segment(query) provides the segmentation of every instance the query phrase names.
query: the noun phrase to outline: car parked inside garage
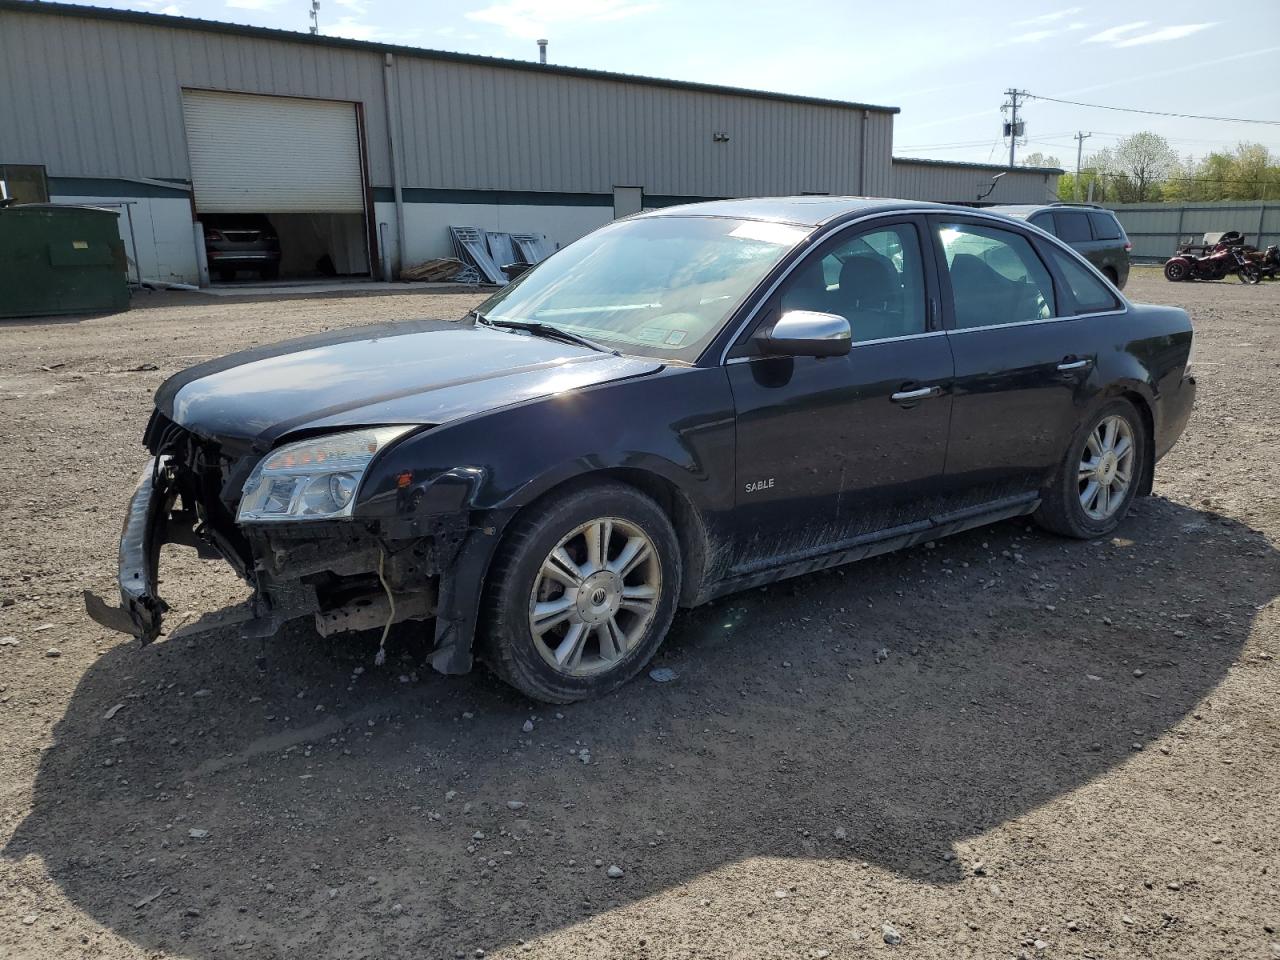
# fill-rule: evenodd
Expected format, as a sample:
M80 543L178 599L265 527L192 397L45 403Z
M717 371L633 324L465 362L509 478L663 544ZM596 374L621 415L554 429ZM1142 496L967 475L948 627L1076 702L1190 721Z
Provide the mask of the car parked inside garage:
M654 655L679 607L1012 517L1030 515L1050 531L1084 539L1114 531L1188 421L1197 388L1187 367L1193 332L1184 310L1129 303L1068 245L1009 218L940 204L803 196L676 206L614 222L553 255L459 321L425 320L346 329L250 350L192 367L162 385L143 441L151 454L127 514L120 552L120 608L87 594L88 610L101 624L152 640L166 608L157 591L159 545L182 542L227 562L255 588L250 633L270 634L287 618L312 613L322 633L391 624L400 620L433 621L435 668L464 673L476 657L535 699L564 702L603 694L629 679Z
M281 253L278 235L267 216L260 214L201 214L205 242L206 256L210 272L223 282L234 280L241 271L247 271L264 280L275 280L279 275Z

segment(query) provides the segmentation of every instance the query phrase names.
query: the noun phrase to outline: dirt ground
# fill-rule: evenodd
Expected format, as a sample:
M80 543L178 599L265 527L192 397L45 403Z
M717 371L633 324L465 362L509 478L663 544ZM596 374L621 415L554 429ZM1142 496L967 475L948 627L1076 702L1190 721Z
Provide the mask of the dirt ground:
M145 294L128 314L84 320L0 324L0 952L10 958L700 957L1280 958L1280 284L1168 284L1153 270L1135 270L1130 296L1185 305L1197 323L1198 408L1186 436L1159 468L1154 496L1140 503L1114 539L1088 544L1056 539L1019 520L680 613L657 662L678 672L674 683L641 678L606 700L550 710L519 698L482 671L448 680L423 667L421 640L411 629L395 634L387 667L373 667L376 636L319 640L304 622L262 646L227 626L175 635L146 648L100 629L83 615L81 588L111 591L120 517L145 454L138 442L155 387L181 367L236 348L349 323L464 312L473 295L414 294L251 301ZM229 569L169 546L162 568L173 628L239 602L246 594Z

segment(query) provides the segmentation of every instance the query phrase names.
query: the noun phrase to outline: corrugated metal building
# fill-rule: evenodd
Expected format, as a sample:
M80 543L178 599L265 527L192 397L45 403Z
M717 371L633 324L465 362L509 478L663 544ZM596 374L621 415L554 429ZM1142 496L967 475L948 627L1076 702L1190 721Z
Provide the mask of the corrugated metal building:
M892 158L894 195L901 198L951 203L973 204L980 198L987 204L1041 203L1057 201L1058 180L1063 171L1057 168L1015 167L924 159Z
M893 108L789 96L392 46L180 18L23 0L0 0L0 164L43 164L54 200L122 205L127 249L136 249L142 277L195 281L199 274L199 215L233 210L269 214L286 248L306 252L296 269L308 270L311 252L327 255L339 273L380 273L383 264L450 254L449 224L541 234L564 244L615 217L649 207L709 198L806 193L892 195L896 179L891 157Z

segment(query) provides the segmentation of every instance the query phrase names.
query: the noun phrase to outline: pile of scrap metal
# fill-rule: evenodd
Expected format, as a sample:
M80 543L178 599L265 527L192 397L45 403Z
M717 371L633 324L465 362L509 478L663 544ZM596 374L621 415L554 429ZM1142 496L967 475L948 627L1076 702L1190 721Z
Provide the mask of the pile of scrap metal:
M474 285L480 283L480 275L476 269L455 258L436 258L401 269L399 277L402 281L433 282L451 281Z
M517 234L485 231L475 227L463 226L450 226L455 254L459 260L474 267L486 282L498 285L506 284L549 255L545 237L534 234Z

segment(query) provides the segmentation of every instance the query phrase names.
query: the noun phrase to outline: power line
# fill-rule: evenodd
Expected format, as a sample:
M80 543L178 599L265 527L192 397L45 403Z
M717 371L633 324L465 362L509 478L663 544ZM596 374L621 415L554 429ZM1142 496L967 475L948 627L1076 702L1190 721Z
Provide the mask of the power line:
M1039 95L1024 93L1023 95L1027 98L1082 107L1140 114L1188 119L1216 121L1250 123L1276 126L1280 126L1280 121L1216 116L1199 115L1121 107L1088 103Z

